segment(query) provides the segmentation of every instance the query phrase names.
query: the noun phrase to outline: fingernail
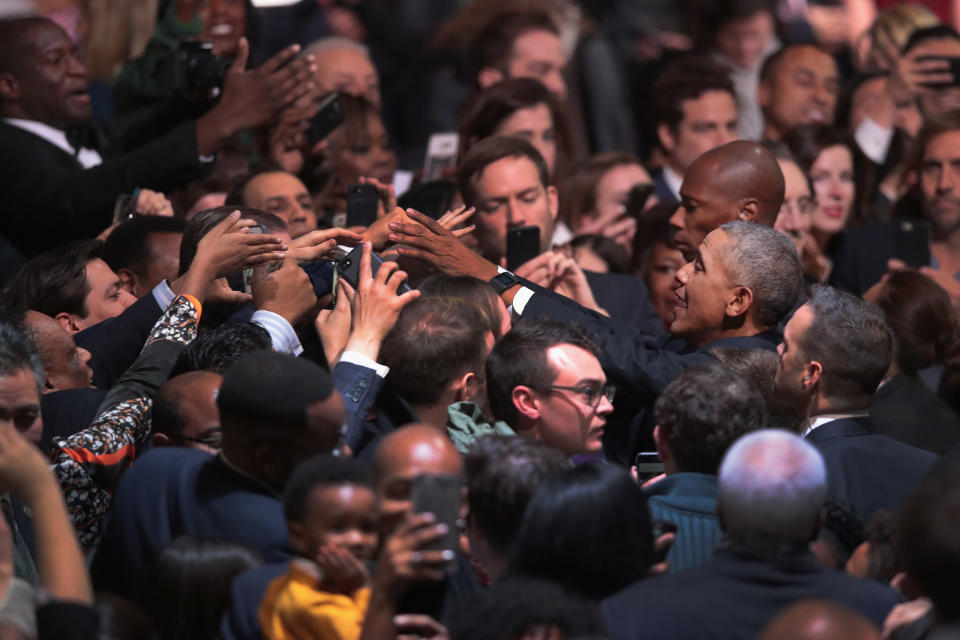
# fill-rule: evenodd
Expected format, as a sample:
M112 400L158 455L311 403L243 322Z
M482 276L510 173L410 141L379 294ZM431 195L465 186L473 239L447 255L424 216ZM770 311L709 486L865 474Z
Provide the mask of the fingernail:
M447 533L449 529L448 524L447 526L445 523L441 523L437 525L437 531L443 534Z
M437 519L436 518L434 514L430 512L426 512L422 514L424 520L429 523L429 522L433 522Z
M389 234L388 236L389 240L393 241L395 242L399 240L399 236L398 236L395 234Z
M443 551L441 556L444 561L450 561L454 559L455 557L455 553L451 550L448 549Z
M399 228L399 224L394 222L390 222L392 223L388 223L388 227L393 230L398 230Z

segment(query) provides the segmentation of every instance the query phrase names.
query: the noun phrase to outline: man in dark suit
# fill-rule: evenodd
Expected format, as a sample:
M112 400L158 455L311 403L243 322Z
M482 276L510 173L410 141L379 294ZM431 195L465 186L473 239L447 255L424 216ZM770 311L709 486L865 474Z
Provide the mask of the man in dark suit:
M798 309L786 326L783 341L778 349L781 359L775 382L777 393L809 417L804 437L821 451L827 465L830 496L849 502L865 523L879 508L896 512L937 458L934 454L901 443L872 429L869 413L872 397L890 366L894 339L881 310L874 305L852 295L822 286L808 302Z
M246 71L247 47L244 40L226 78L218 104L199 118L186 120L172 108L136 113L122 121L92 124L86 73L73 42L59 26L43 17L0 20L0 144L3 148L0 166L6 200L3 235L27 256L56 246L71 239L95 236L109 225L117 196L141 187L167 190L209 172L217 150L235 133L269 122L282 108L309 90L310 56L278 68L296 54L296 47L288 48L257 69Z
M815 448L792 433L780 430L762 430L742 437L727 451L719 472L718 509L726 537L709 562L697 568L651 580L643 580L606 600L601 606L612 638L619 640L694 639L712 637L753 640L778 613L797 600L815 597L833 601L857 611L879 627L900 599L897 593L885 585L819 566L808 546L815 539L826 494L827 472L822 458Z
M345 415L344 404L329 375L313 362L270 351L257 351L227 370L217 399L222 431L222 453L218 457L193 449L171 447L152 450L127 471L115 495L113 512L91 570L98 588L140 601L144 596L143 576L149 574L155 558L171 540L181 535L214 535L243 543L259 550L267 561L282 559L291 555L282 504L278 497L288 476L297 463L315 453L330 452L337 445Z
M665 152L665 162L654 178L655 194L661 202L680 204L680 188L688 167L703 153L739 138L738 119L739 112L735 92L728 71L708 57L692 56L681 59L666 67L657 80L653 90L656 131L659 145Z

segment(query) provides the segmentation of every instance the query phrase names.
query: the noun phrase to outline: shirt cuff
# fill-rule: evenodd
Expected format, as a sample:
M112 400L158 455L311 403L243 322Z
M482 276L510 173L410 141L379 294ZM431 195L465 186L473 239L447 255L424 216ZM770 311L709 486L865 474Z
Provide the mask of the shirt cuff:
M535 293L534 291L526 287L522 287L514 296L512 307L513 312L521 316L526 305Z
M260 325L270 334L272 345L275 351L292 355L298 356L303 352L303 348L293 328L286 319L276 313L265 310L257 310L252 315L251 322Z
M389 371L389 367L378 363L360 352L347 350L343 352L338 362L346 362L374 370L379 377L385 378Z
M176 297L166 280L162 280L153 288L152 293L157 303L161 310L166 310Z
M877 164L883 164L886 158L888 150L895 131L891 128L885 128L866 116L854 132L854 137L859 147L870 160Z

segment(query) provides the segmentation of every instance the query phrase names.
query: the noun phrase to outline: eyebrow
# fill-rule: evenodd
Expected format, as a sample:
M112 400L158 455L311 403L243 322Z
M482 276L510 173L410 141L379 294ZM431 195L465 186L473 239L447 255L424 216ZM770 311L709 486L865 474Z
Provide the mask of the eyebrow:
M279 195L277 196L272 196L267 198L264 202L265 204L270 203L277 203L286 201L289 197L285 195Z
M576 384L576 386L595 384L601 386L605 384L607 380L601 379L589 378L585 378L579 380Z

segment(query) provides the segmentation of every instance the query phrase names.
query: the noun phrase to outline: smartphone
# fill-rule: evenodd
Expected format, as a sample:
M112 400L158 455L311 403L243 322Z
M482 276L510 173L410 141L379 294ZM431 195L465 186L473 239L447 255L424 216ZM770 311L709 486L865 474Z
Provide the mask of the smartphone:
M137 197L132 194L122 194L116 198L113 219L113 223L119 223L132 218L137 214L136 209L137 201Z
M540 239L540 229L536 226L523 226L507 230L507 269L513 271L520 266L541 254Z
M904 220L900 222L900 227L896 242L896 257L902 260L909 266L915 268L930 266L931 256L930 252L931 232L930 224L925 221Z
M655 192L655 186L651 183L638 183L631 188L628 193L625 204L626 215L633 217L641 215L650 197Z
M458 548L459 530L457 525L462 501L460 477L449 474L423 474L415 477L411 491L412 511L416 513L433 513L437 523L447 524L447 534L422 548L433 550L449 550L454 551Z
M312 147L322 140L343 123L343 112L338 93L334 92L327 96L321 101L315 114L311 119L306 135L307 142Z
M356 290L358 285L360 263L362 255L362 245L356 247L337 262L336 270L340 278L349 284ZM383 261L377 254L372 252L371 255L371 275L375 277ZM402 294L411 290L409 286L404 281L398 288L397 293Z
M651 452L640 452L636 454L634 462L637 470L638 479L641 483L665 472L665 468L663 463L659 458L659 454L655 451Z
M379 192L374 186L367 184L355 184L349 186L347 190L347 227L362 226L367 227L376 221L379 202Z
M243 269L243 284L245 293L250 294L252 293L252 281L254 270L252 267ZM248 233L253 234L265 234L268 232L264 224L258 224L249 228Z
M457 157L459 146L459 135L454 132L433 133L429 138L423 173L423 182L429 182L442 179L446 175L448 170L454 169L457 164Z

